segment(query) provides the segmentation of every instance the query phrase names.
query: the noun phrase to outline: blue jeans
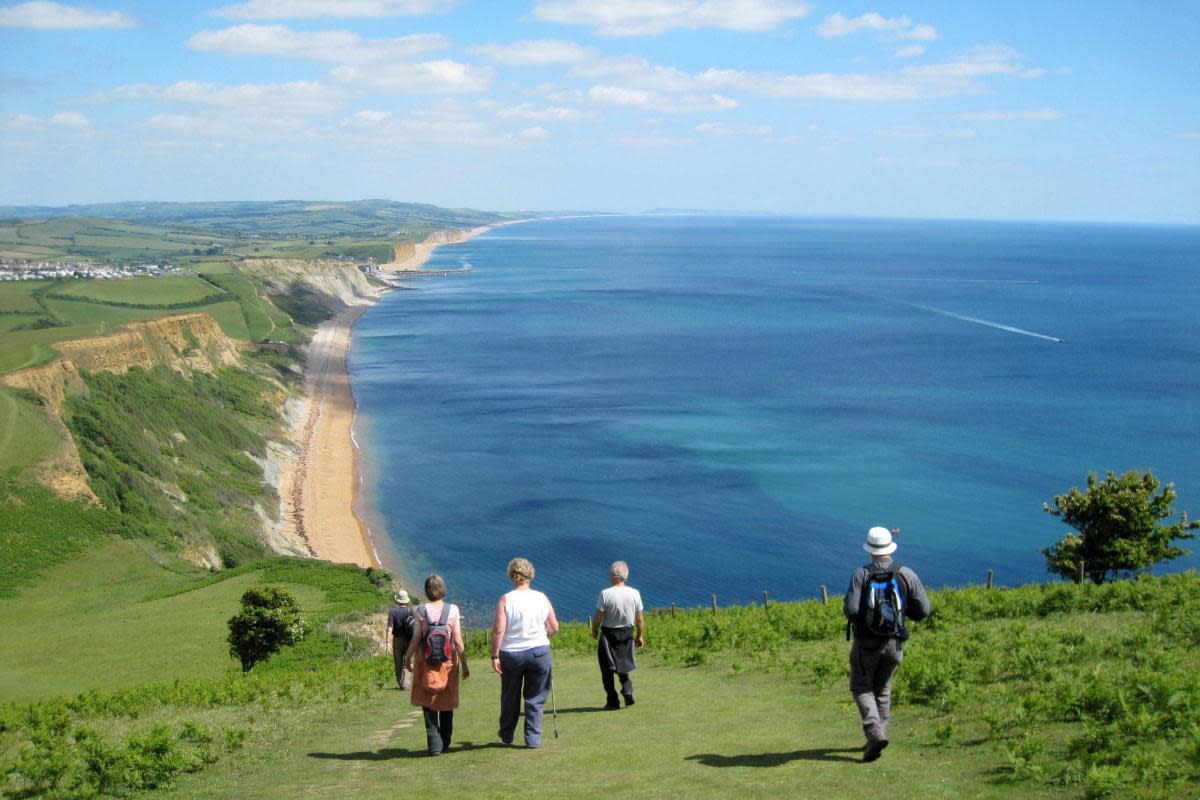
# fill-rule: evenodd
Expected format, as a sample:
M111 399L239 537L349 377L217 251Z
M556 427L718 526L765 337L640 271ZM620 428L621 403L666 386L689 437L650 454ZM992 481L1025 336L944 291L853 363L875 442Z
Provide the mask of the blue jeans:
M541 646L525 650L500 652L501 672L501 710L499 722L499 737L506 744L512 743L522 699L524 699L524 732L525 744L533 749L540 745L544 704L550 692L551 680L551 659L549 646Z

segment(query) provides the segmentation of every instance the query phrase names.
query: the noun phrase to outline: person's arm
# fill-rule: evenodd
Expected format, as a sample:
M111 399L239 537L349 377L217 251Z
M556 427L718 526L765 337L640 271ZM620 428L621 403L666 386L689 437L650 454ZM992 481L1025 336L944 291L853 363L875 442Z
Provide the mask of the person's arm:
M635 628L636 632L635 643L638 649L641 650L645 648L644 629L645 631L644 614L641 608L637 610L635 618Z
M927 618L932 612L931 603L922 582L917 574L905 566L902 573L909 590L909 607L905 615L914 620L921 620Z
M591 634L594 639L598 638L601 622L605 613L601 610L597 610L594 615L591 621Z
M545 625L546 632L548 637L552 637L559 631L559 625L552 605L547 597L548 614Z
M461 668L462 679L468 678L470 673L469 666L467 661L465 645L461 629L461 614L455 618L453 629L453 646L456 652Z
M492 664L493 671L499 674L503 672L499 656L501 645L505 635L507 622L505 596L502 595L498 601L494 620L491 650Z
M390 613L388 617L385 621L385 627L383 639L384 643L384 649L387 654L392 654L392 642L391 631L392 627Z
M851 620L856 619L858 616L865 570L861 569L856 569L852 575L850 584L844 599L844 604L843 608L845 617Z

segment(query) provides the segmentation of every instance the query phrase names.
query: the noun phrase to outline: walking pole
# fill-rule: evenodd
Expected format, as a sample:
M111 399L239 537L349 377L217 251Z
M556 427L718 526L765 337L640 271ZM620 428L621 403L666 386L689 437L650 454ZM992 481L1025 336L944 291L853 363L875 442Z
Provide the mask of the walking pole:
M551 671L550 687L554 733L555 738L559 738L559 731L557 721L557 716L555 692L552 672Z

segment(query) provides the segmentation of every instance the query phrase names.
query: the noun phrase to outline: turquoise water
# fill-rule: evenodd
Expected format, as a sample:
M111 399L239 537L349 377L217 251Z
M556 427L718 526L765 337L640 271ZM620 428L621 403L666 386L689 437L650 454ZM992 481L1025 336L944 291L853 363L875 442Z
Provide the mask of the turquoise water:
M628 560L634 583L652 605L726 603L814 596L822 583L842 593L868 526L901 527L899 556L933 585L981 582L990 567L1001 584L1044 579L1040 550L1067 531L1040 506L1095 471L1149 468L1178 485L1180 507L1200 514L1200 314L1200 229L1003 223L678 217L625 217L530 222L494 230L463 245L441 248L427 268L473 267L470 274L428 279L384 298L356 327L351 362L368 491L407 576L442 571L456 600L481 610L507 587L503 568L514 554L531 557L540 572L536 581L566 617L586 616L612 559ZM1195 555L1173 566L1200 565Z

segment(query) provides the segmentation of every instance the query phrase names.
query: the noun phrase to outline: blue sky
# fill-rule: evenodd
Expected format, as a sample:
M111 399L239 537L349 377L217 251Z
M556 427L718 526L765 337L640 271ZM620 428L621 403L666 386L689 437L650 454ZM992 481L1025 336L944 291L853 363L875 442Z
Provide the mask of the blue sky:
M248 0L229 2L98 0L86 4L0 2L0 204L60 204L119 200L350 199L373 197L500 210L694 208L799 214L1200 223L1200 2L795 2L791 0L496 0Z

